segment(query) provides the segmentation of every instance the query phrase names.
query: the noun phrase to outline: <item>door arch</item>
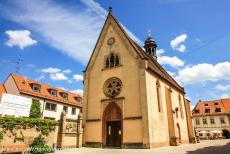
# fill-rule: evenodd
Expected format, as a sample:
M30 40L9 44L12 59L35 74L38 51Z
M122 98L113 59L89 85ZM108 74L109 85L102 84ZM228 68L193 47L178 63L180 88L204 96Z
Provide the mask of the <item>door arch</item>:
M102 127L103 127L102 131L103 146L121 147L122 139L122 112L120 108L117 104L113 103L109 103L105 109L103 113L103 120Z
M177 127L178 135L179 143L181 143L181 132L179 124L177 122Z

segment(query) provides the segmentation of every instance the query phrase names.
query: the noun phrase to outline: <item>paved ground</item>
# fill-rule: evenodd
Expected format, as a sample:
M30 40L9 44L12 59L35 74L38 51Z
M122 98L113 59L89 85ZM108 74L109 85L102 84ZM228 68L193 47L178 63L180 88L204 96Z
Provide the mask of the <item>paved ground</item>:
M216 140L202 141L201 143L193 144L186 144L176 147L171 147L173 146L151 149L110 149L92 148L88 148L72 149L68 150L56 151L56 154L230 154L230 142L229 138L224 140Z

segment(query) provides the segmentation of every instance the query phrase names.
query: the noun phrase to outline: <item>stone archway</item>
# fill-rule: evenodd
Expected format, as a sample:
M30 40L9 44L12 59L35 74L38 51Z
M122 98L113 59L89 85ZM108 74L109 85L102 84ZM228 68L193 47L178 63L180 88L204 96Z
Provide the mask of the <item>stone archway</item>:
M103 121L102 125L103 129L102 136L103 134L103 146L117 147L121 147L122 141L122 112L120 108L117 104L113 103L109 103L107 107L105 109L103 115Z
M177 122L177 126L178 136L178 140L180 144L181 142L181 132L179 124Z

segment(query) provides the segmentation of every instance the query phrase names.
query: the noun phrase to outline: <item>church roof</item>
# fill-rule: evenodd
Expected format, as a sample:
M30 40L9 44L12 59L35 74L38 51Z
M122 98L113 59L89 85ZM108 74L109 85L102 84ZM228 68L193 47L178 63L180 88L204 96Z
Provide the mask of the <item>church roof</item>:
M119 22L114 16L113 16L111 11L109 11L109 13L105 22L102 29L101 33L99 37L101 36L104 28L110 16L117 24L117 25L121 30L124 34L130 43L134 48L137 53L140 57L141 59L146 60L147 60L148 64L148 69L155 74L160 77L165 81L170 84L175 88L180 91L184 93L184 88L179 85L167 72L156 60L148 55L141 46L136 43L133 39L131 39ZM90 58L89 62L86 68L87 71L87 69L89 64L93 54L93 52ZM94 49L94 51L98 43L99 39L98 38L98 40Z

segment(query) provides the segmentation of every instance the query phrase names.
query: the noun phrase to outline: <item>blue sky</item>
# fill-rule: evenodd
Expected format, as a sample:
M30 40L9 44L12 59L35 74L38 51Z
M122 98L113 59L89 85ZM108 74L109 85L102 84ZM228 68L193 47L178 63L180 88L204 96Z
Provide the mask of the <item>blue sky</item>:
M185 87L186 93L186 97L190 98L193 106L200 99L216 99L229 97L230 83L230 47L229 43L230 37L230 22L229 18L230 14L230 2L226 0L219 1L217 0L148 0L123 1L119 0L101 0L97 1L89 0L70 0L66 1L58 0L49 0L45 1L35 0L31 1L27 0L0 0L0 81L3 82L6 77L11 73L15 73L17 67L16 62L19 57L21 58L19 73L48 84L76 92L82 93L82 74L99 34L105 19L109 5L113 7L113 13L133 38L142 46L148 32L149 28L158 46L158 62L162 64L164 68L172 74L176 80Z

